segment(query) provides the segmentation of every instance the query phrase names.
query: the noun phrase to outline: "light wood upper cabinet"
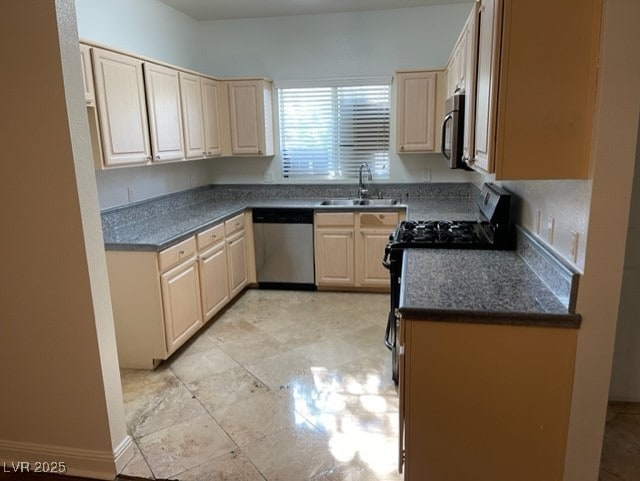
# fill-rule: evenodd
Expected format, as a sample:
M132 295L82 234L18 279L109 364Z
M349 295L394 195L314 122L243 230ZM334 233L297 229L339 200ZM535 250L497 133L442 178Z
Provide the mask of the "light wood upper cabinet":
M477 73L475 95L474 130L474 138L472 154L474 166L489 172L494 172L493 137L495 130L497 99L497 71L500 52L500 41L501 25L499 20L501 12L501 5L499 0L482 0L478 9L478 22L480 26L478 40L477 67Z
M188 159L217 156L221 153L219 125L219 82L189 73L179 72L182 107L182 117L184 129L185 155Z
M202 87L202 80L200 76L195 75L183 72L179 72L180 87L182 111L182 120L184 129L185 157L189 159L194 158L200 158L206 155L204 128L204 121Z
M151 155L143 75L142 61L123 55L95 48L92 48L92 61L95 84L95 90L101 138L103 160L105 167L141 164L151 161Z
M474 144L472 148L474 167L482 171L495 172L497 179L555 179L584 178L588 177L597 76L602 0L589 0L518 2L511 0L480 0L477 21L479 26L475 110Z
M178 160L183 159L185 155L184 151L179 80L177 71L173 69L151 63L145 61L144 66L147 100L149 112L149 123L151 138L153 161Z
M475 125L475 112L476 84L475 84L478 49L477 12L476 8L478 4L476 2L464 26L464 31L465 45L463 62L464 76L463 81L465 97L464 124L463 151L463 158L468 159L472 158L472 149L474 145Z
M499 325L402 319L399 340L401 346L399 364L400 421L406 430L400 440L406 481L421 481L427 479L442 481L474 480L479 481L531 481L562 480L571 403L577 336L577 329Z
M91 60L90 47L81 44L79 45L80 51L80 56L83 79L84 90L86 103L89 105L95 105L95 96L93 76Z
M221 146L219 118L220 114L219 95L220 82L206 78L202 78L202 91L204 115L205 150L207 156L219 156L221 153Z
M397 127L397 140L396 145L398 153L425 152L432 152L437 151L435 130L436 120L436 88L437 74L433 71L424 71L422 72L396 72L396 79L397 86L396 99Z
M230 124L231 150L232 155L273 155L274 151L272 110L271 99L271 83L264 80L244 80L240 81L228 81L229 116Z

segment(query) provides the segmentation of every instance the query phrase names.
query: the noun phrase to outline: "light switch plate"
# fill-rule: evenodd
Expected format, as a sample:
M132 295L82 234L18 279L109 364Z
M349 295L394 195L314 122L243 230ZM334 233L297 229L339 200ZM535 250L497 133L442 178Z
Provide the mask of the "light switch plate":
M580 235L578 231L572 230L570 234L570 254L571 260L575 263L577 262L579 247L579 241Z

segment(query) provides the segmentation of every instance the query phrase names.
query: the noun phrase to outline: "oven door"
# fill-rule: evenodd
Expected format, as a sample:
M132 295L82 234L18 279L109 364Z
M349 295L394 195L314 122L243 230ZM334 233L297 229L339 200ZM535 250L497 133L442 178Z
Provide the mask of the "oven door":
M394 248L390 245L387 245L382 262L383 266L389 270L390 280L390 309L388 315L384 339L385 346L391 351L392 359L392 379L397 385L398 381L398 370L397 339L398 325L397 310L399 306L401 270L402 258L402 249L398 248Z

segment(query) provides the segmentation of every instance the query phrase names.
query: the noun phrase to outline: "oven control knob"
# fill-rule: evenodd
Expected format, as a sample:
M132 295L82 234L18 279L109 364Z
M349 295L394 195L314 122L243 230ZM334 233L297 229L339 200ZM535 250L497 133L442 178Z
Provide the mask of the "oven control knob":
M392 232L389 236L389 241L393 241L395 236L394 232L393 234Z

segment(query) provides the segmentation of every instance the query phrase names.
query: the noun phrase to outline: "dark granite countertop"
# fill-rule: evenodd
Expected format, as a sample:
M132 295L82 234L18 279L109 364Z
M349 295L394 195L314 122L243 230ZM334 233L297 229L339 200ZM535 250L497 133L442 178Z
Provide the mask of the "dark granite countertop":
M474 220L477 216L477 209L474 203L468 198L410 198L394 206L320 206L321 198L295 198L277 199L266 197L244 197L239 199L217 198L205 200L177 208L170 209L136 221L120 225L103 223L103 233L106 250L121 250L160 251L192 235L239 213L248 208L267 207L294 208L311 208L315 210L360 210L383 211L407 209L407 218L420 219Z
M406 249L404 253L400 303L400 312L408 319L531 325L554 327L579 327L581 316L571 313L516 251L412 249Z

